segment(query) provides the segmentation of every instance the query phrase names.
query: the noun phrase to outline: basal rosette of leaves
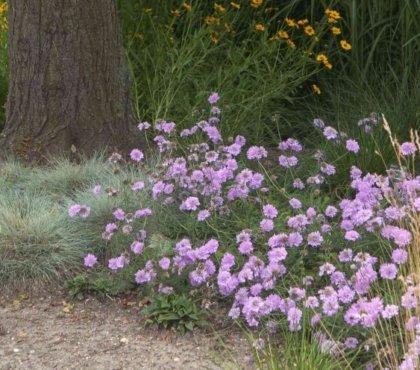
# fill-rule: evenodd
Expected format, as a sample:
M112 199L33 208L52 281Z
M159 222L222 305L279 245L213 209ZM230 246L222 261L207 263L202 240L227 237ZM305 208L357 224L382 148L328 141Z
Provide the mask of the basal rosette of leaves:
M286 323L290 331L300 331L303 325L311 327L312 339L317 341L322 352L345 358L355 356L358 365L413 369L417 368L420 349L419 298L419 269L418 258L420 219L420 178L415 172L420 145L418 134L411 132L411 141L400 144L393 138L384 119L384 124L391 137L399 164L386 174L363 173L362 169L352 165L347 190L334 197L328 183L335 173L334 158L328 158L319 150L308 155L300 142L294 139L281 140L277 148L247 147L246 138L240 135L224 140L218 128L222 115L217 92L209 95L210 115L193 126L178 133L175 122L157 121L153 128L157 133L154 139L161 157L153 171L147 168L143 153L136 148L129 155L136 166L143 166L149 174L148 182L128 184L135 191L148 191L155 205L128 213L121 208L116 208L104 230L103 239L109 241L120 233L134 236L126 253L104 261L114 271L122 269L134 260L143 264L133 277L137 284L155 286L159 294L174 294L174 281L187 278L192 289L206 291L214 300L223 299L233 302L229 314L232 319L243 319L251 327L260 327L275 320ZM158 258L147 258L149 248L146 231L132 228L133 220L143 219L155 217L162 230L170 232L172 223L177 225L173 249ZM363 149L358 140L316 118L312 124L327 145L345 150L347 155L356 157ZM89 217L89 205L74 205L68 210L71 217ZM87 268L94 268L98 260L94 254L88 254L84 261ZM379 118L364 121L370 128L367 132L378 129ZM138 125L140 131L151 129L150 123L143 122ZM116 164L124 159L116 153L109 159Z

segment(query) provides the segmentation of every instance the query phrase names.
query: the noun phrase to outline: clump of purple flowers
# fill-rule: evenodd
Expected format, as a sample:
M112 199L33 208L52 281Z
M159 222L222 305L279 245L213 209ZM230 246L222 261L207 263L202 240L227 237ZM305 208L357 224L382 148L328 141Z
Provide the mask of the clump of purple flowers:
M147 260L134 276L136 284L160 283L161 276L186 276L193 289L213 287L213 294L232 300L229 315L232 319L243 318L250 327L257 327L282 315L291 331L300 331L303 325L319 326L327 324L331 318L341 321L342 326L355 334L342 341L329 337L320 329L315 336L321 351L335 356L357 348L374 329L386 324L403 313L414 317L419 303L419 281L401 277L409 260L410 246L415 240L409 226L413 219L419 220L420 202L420 176L410 175L397 181L385 175L366 173L354 165L349 172L349 196L325 204L317 201L329 179L335 175L337 169L321 150L311 156L315 162L314 171L298 178L295 174L305 157L303 145L297 140L290 138L279 142L275 169L264 168L264 160L270 159L269 151L261 146L246 147L246 139L239 135L225 143L219 128L221 109L216 106L220 96L213 92L207 100L211 104L210 117L177 134L176 123L159 120L155 126L158 135L153 139L164 159L149 178L150 196L162 213L174 213L181 219L195 220L212 228L222 219L229 221L248 217L237 212L244 203L252 206L259 218L246 230L224 230L231 237L230 241L213 238L194 245L188 235L174 243L173 250L169 255ZM151 208L141 208L132 213L116 208L102 235L107 243L119 232L129 235L133 232L132 222L154 215ZM329 145L342 146L350 156L361 151L359 141L318 119L313 124L322 134ZM146 233L141 229L128 246L131 254L123 254L108 261L109 269L118 270L147 253ZM420 354L420 323L413 318L404 329L413 333L416 339L401 362L401 369L410 369L419 362L412 353ZM312 263L312 271L299 284L293 271L295 267L289 260L296 255ZM408 286L398 302L380 294L385 287L397 287L401 280ZM401 155L408 160L418 152L416 145L411 142L400 145ZM87 206L74 205L69 208L69 216L87 217L90 210ZM368 133L377 122L372 119L358 124ZM143 160L143 153L134 148L130 156L135 163ZM90 254L85 257L85 266L93 267L98 260ZM146 188L144 182L137 182L130 185L133 192ZM290 284L288 291L280 296L278 287ZM150 124L140 123L139 130L149 129ZM182 151L175 150L187 139ZM114 154L113 163L122 160ZM380 245L387 253L380 253ZM314 194L313 199L304 194Z

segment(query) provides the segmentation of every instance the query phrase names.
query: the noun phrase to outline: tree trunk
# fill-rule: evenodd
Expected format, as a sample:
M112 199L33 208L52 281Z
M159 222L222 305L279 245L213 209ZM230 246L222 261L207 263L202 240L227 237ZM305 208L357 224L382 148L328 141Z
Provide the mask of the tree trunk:
M53 154L74 151L90 154L95 150L112 149L127 149L135 144L133 132L134 120L130 96L130 75L124 53L115 0L9 0L9 89L6 107L6 123L0 142L2 149L30 157L35 155L48 153Z

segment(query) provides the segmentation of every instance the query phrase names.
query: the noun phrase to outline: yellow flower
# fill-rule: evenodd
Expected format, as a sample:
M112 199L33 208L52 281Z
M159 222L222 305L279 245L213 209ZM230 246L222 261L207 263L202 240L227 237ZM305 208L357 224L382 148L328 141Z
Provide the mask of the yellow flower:
M312 91L316 94L319 94L317 95L321 94L321 89L316 84L312 84L311 87L312 87Z
M229 24L228 23L224 23L224 27L226 31L226 32L231 33L229 32L233 32L233 30Z
M315 31L311 25L307 25L306 27L305 25L304 32L309 36L313 36L315 33Z
M218 25L220 24L220 20L218 18L211 16L206 16L204 19L204 23L208 25Z
M179 9L178 8L173 10L172 9L171 14L176 17L182 16L181 15L181 13Z
M295 49L296 47L296 45L292 40L288 39L287 40L287 44L289 48Z
M319 62L323 64L327 69L332 69L332 65L329 61L327 56L324 54L318 54L315 59Z
M261 6L263 2L263 0L251 0L250 3L251 7L257 8Z
M182 4L182 6L187 12L191 12L192 10L192 9L191 5L185 2Z
M265 30L265 26L263 24L259 23L258 22L255 26L255 29L260 32L264 32Z
M218 12L223 13L227 10L223 7L223 5L216 3L214 3L213 6L215 11Z
M306 19L298 20L297 24L298 22L298 25L300 25L304 26L309 23L308 19L304 18Z
M296 20L288 18L286 16L285 21L286 23L289 27L294 28L299 28L299 24L294 21Z
M328 61L328 59L326 55L324 54L318 54L316 57L316 61L324 63L326 61Z
M233 8L238 10L240 9L240 5L239 3L231 2L230 3L230 4Z
M341 34L341 29L338 27L333 26L331 29L331 31L334 35L338 35Z
M328 23L329 23L333 24L338 22L338 21L341 17L340 13L338 11L332 10L327 8L325 11L326 16L327 14L328 19Z
M341 40L340 43L340 45L344 50L349 51L352 49L352 45L345 40Z
M289 35L287 31L279 31L278 34L279 38L284 39L284 40L289 39Z
M213 44L217 44L219 41L218 33L215 31L210 31L210 39Z

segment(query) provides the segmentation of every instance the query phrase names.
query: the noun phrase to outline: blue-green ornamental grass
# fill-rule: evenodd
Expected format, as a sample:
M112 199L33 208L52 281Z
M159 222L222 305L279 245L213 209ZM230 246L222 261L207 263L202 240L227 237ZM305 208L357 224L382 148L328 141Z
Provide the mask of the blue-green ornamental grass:
M102 238L107 245L123 235L127 249L104 260L92 252L85 256L84 265L93 272L102 261L115 273L126 270L133 263L140 266L131 277L141 287L150 286L157 294L170 295L180 293L174 283L178 279L189 282L191 289L213 299L231 302L230 318L243 321L251 328L260 328L274 321L298 335L304 330L317 343L321 352L342 360L352 367L414 369L417 365L420 342L418 316L419 282L418 247L420 199L420 179L416 174L418 164L419 140L417 133L411 131L411 140L399 145L384 118L380 128L378 119L359 123L386 132L394 150L398 168L383 174L366 173L355 165L348 166L349 182L337 188L330 180L337 172L334 162L322 149L305 152L304 145L294 138L281 139L273 155L273 149L247 144L244 135L224 139L219 130L223 110L218 104L220 97L216 92L209 96L209 115L203 117L193 126L177 132L176 123L159 120L153 125L157 135L153 138L163 159L153 172L148 172L143 152L134 148L130 156L136 168L144 166L149 175L145 182L125 184L132 193L147 193L156 205L132 204L116 207L103 227ZM360 137L351 136L320 119L315 119L312 126L328 145L334 147L345 156L356 158L363 149ZM152 225L175 241L165 255L153 255L148 252L149 229ZM69 217L88 220L87 209L95 204L75 203L69 209ZM128 166L115 152L109 159L123 167ZM151 125L142 121L139 130L150 129Z

